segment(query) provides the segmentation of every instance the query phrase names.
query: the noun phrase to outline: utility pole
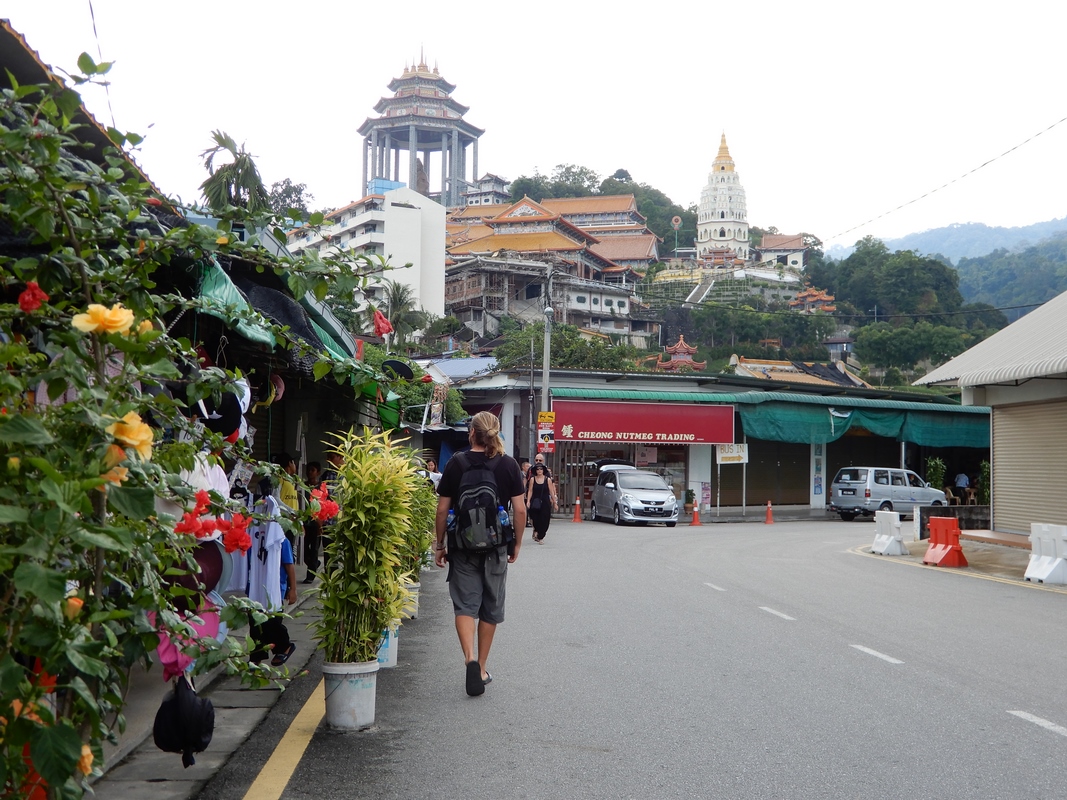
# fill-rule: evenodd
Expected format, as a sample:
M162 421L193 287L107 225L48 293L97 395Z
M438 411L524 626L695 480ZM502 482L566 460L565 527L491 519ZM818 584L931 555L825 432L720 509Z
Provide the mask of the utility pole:
M551 305L551 290L552 268L550 263L547 269L544 315L545 315L544 342L542 372L541 403L541 411L546 412L550 411L549 404L550 353L551 345L551 333L554 311Z

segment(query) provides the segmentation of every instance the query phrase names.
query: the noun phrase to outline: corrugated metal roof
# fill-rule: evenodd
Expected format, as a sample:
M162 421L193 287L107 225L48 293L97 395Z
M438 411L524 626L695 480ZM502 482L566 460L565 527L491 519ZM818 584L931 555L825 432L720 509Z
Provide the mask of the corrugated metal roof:
M570 388L551 388L552 397L559 398L678 402L714 404L757 404L771 402L781 402L838 407L873 408L899 410L989 414L990 409L985 406L965 406L905 401L837 396L816 396L785 392L746 392L730 393L708 392L687 392Z
M452 381L462 381L477 375L485 374L493 371L497 365L494 357L473 357L471 358L453 358L437 360L431 362L438 370Z
M1063 324L1067 316L1067 291L916 381L916 385L946 384L970 387L1045 377L1067 373L1067 325Z

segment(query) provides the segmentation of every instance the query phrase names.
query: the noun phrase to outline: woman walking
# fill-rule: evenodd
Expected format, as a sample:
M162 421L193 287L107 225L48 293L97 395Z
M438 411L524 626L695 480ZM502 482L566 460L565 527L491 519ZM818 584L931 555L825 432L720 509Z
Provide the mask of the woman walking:
M550 523L552 512L558 509L558 504L555 487L552 481L548 476L547 468L544 464L536 463L533 467L531 475L527 486L526 501L529 513L533 521L533 541L542 544Z

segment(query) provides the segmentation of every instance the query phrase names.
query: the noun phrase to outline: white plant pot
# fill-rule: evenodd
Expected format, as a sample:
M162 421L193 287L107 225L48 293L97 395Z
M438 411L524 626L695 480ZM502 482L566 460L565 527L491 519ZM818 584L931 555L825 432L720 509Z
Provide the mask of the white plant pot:
M402 615L412 619L416 619L418 615L419 605L419 594L421 586L421 582L414 582L404 586L410 594L402 610Z
M381 668L392 668L397 666L398 648L398 634L401 620L395 618L388 627L383 631L383 640L379 648L377 661Z
M348 663L325 662L322 667L325 686L325 713L327 724L336 729L357 730L373 725L375 718L376 680L379 664L377 660L368 662Z

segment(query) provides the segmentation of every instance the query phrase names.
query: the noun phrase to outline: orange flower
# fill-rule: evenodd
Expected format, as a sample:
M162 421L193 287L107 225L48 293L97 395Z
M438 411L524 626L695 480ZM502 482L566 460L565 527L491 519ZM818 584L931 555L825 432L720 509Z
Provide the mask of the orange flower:
M79 597L75 596L71 596L66 599L63 610L64 615L68 620L73 621L79 614L85 602Z
M72 320L72 325L79 330L88 333L92 332L113 333L127 333L133 324L134 318L133 312L123 307L121 303L117 303L109 309L102 305L96 304L90 304L87 309L87 313L75 315Z
M105 480L115 485L119 485L128 479L128 468L116 466L100 476L105 479ZM102 491L105 487L101 486L100 488Z
M110 444L104 457L104 465L109 469L116 466L127 459L127 454L124 449L114 444Z
M42 721L35 711L36 706L32 703L24 705L21 700L16 698L12 702L11 707L14 712L13 718L17 718L23 716L24 718L34 722L41 723ZM22 713L25 709L25 714Z
M105 429L107 433L113 436L119 441L134 448L141 457L146 461L151 459L153 435L153 431L141 418L136 412L129 412L121 420L114 423Z
M88 744L82 744L81 756L78 762L77 766L83 775L87 776L92 772L93 756L91 749Z

